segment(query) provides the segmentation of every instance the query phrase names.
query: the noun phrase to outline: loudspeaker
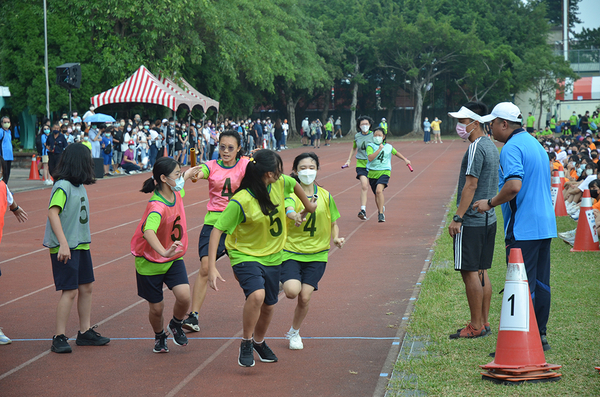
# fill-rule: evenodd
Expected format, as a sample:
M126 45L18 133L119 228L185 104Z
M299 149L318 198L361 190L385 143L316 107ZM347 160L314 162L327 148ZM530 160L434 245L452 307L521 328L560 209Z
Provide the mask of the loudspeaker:
M93 158L94 170L95 178L98 179L102 179L104 176L104 171L103 158Z
M68 89L74 88L76 89L80 88L82 74L81 73L81 67L79 63L67 63L57 67L56 70L57 75L56 79L56 83L61 86Z

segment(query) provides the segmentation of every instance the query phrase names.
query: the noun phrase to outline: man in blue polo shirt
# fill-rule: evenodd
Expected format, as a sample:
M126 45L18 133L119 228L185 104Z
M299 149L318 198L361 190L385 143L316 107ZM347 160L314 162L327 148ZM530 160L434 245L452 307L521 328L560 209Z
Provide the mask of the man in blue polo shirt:
M546 336L546 327L549 316L551 296L550 289L550 251L551 239L556 236L556 224L550 191L551 178L548 166L548 155L538 141L523 129L521 112L517 106L509 102L498 103L490 115L482 117L482 121L491 123L491 129L495 140L505 143L500 155L499 184L499 193L490 199L477 201L472 207L482 213L501 204L505 227L505 238L507 262L510 248L521 248L535 313L544 351L550 349Z

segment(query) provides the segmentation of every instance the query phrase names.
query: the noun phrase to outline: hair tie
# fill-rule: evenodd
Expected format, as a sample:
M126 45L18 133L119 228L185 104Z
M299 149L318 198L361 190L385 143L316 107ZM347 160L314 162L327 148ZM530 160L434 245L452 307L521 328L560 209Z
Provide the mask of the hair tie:
M254 158L252 157L250 157L249 160L251 162L255 164L256 164L256 162Z

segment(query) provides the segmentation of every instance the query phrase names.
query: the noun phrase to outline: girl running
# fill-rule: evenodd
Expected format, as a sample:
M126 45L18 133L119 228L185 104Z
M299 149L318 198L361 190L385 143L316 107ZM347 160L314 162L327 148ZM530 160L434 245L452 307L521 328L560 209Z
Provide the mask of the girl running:
M264 340L278 297L282 251L287 235L287 229L284 223L286 214L284 199L294 193L299 197L307 212L315 212L316 203L310 202L294 179L283 174L282 160L278 154L270 150L260 150L249 160L245 175L231 200L217 221L211 233L208 254L209 271L208 283L211 288L218 290L216 283L217 278L224 282L216 267L217 250L222 233L227 232L225 243L235 275L246 296L246 300L243 311L243 332L238 361L239 366L250 367L254 366L254 349L262 362L276 362L277 358ZM286 216L298 219L305 214L294 214L290 211Z
M211 233L216 222L227 206L231 197L238 188L245 173L248 162L248 158L240 158L243 153L240 135L231 129L223 132L219 138L218 149L222 160L211 160L200 166L199 178L208 180L209 196L208 211L204 220L204 225L200 234L198 247L201 264L200 270L193 287L191 312L183 323L183 328L193 331L199 331L198 314L203 304L207 292L208 270L208 247ZM217 259L226 254L225 241L226 234L222 234L220 238L217 253Z
M99 346L108 344L110 339L102 336L91 327L92 284L94 280L93 268L90 251L91 236L89 222L89 204L86 190L84 186L95 183L93 162L88 148L81 143L68 145L63 153L53 175L55 181L52 189L47 222L45 230L43 245L49 248L56 291L62 291L57 308L56 332L53 338L51 350L57 353L70 353L72 350L65 335L68 318L76 295L80 326L75 343L80 346Z
M356 152L356 178L361 182L361 190L360 199L361 205L358 217L362 220L367 220L366 211L367 195L369 183L368 177L367 166L368 161L366 152L367 146L373 141L373 133L369 130L373 124L373 120L367 116L362 116L358 118L357 122L360 132L356 133L351 151L348 159L343 168L350 166L352 157Z
M154 353L168 353L167 336L163 327L164 322L163 315L164 306L163 295L163 283L172 290L176 300L173 309L173 316L168 325L168 330L172 333L175 344L183 347L189 342L182 329L182 323L190 304L190 292L186 268L182 258L186 254L188 241L186 219L182 200L184 183L199 171L199 167L194 167L182 173L179 163L170 157L160 157L153 166L153 176L144 182L141 193L154 193L149 202L131 241L131 252L135 257L136 272L138 295L149 302L149 320L155 334Z
M368 145L366 149L368 160L367 166L369 183L374 194L376 203L378 210L378 222L385 222L384 207L385 200L383 192L387 186L391 173L391 157L394 155L402 159L408 166L412 163L389 144L383 142L385 136L383 128L379 127L373 131L373 142Z
M318 283L324 274L332 237L335 245L341 249L346 239L339 237L339 229L336 221L340 216L334 200L330 193L316 184L315 180L319 166L319 159L315 153L303 153L294 159L292 176L299 182L302 189L302 194L308 198L316 198L317 210L309 216L304 227L294 227L292 220L287 222L287 229L288 235L284 248L280 280L287 298L292 299L298 298L291 327L286 336L289 340L289 348L293 350L303 349L303 344L299 332L300 327L308 312L312 292L318 289ZM300 214L303 208L297 196L293 195L286 202L286 212L293 211Z

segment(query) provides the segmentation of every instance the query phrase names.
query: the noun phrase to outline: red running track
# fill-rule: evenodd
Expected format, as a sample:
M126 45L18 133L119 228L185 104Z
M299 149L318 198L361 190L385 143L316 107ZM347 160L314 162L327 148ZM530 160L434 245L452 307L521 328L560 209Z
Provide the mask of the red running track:
M55 324L55 312L59 294L54 288L48 251L41 246L46 219L50 189L18 193L15 199L30 214L28 223L18 224L13 216L7 215L0 255L0 326L13 341L12 345L0 346L0 396L134 395L157 396L189 395L334 396L383 395L394 356L398 350L401 319L406 310L445 213L447 204L456 186L459 163L468 145L461 141L448 141L441 145L402 141L393 144L413 162L414 172L410 173L401 160L394 158L392 176L386 192L386 223L377 223L373 194L369 193L367 222L357 219L360 188L353 168L340 169L350 150L350 143L337 143L317 150L322 165L317 181L334 196L342 217L339 221L341 235L348 239L343 249L332 249L326 273L312 299L310 311L301 329L305 350L290 351L283 336L290 326L295 303L281 296L266 339L280 360L276 363L258 363L252 368L239 368L237 361L244 296L233 276L227 257L217 263L226 281L217 293L210 289L201 314L201 332L189 334L190 344L182 348L169 341L170 354L153 354L153 333L147 318L147 304L136 295L135 270L128 243L150 196L138 192L147 174L101 180L87 188L90 201L91 248L96 280L93 293L92 324L99 324L98 331L113 340L105 347L78 347L71 338L72 354L58 355L49 351ZM208 195L205 182L187 183L185 204L191 243L185 260L192 284L199 268L196 245L205 213ZM293 157L305 150L298 148L282 152L286 172L290 171ZM69 337L76 335L78 327L77 314L74 307L67 328ZM171 292L165 291L166 318L170 318L173 299Z

